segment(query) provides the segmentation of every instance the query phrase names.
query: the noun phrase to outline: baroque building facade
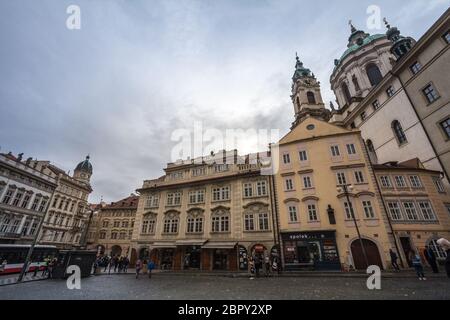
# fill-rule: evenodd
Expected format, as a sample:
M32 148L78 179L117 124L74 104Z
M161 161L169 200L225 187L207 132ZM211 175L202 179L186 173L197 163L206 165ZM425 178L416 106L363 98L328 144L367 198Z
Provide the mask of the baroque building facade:
M450 8L431 27L417 42L409 37L402 36L400 31L385 20L387 30L386 34L370 35L353 27L347 50L341 59L335 61L335 68L330 78L331 86L337 98L339 109L334 111L331 122L350 128L360 129L370 153L372 163L383 163L391 161L405 161L418 157L426 168L444 173L444 184L449 188L450 160L450 83L448 76L450 70Z
M248 254L269 255L278 255L274 240L276 232L271 197L272 188L269 177L260 175L261 168L257 157L253 161L251 156L241 156L235 151L223 152L206 157L169 163L165 169L165 175L155 180L147 180L139 190L140 197L132 243L140 258L152 258L161 269L182 270L191 269L206 270L248 270Z
M57 179L47 174L30 163L30 159L22 161L22 153L16 157L10 154L0 154L0 243L7 244L31 244L37 233L41 222L44 218L57 185Z
M87 248L97 250L99 254L106 254L110 256L129 256L131 264L134 264L137 255L135 250L132 252L131 243L132 235L134 227L137 208L139 200L139 196L133 194L128 197L109 204L101 203L97 205L90 205L94 215L88 231L87 244Z
M88 199L89 195L92 191L90 184L90 179L93 172L92 165L89 160L89 155L85 160L79 163L76 167L72 176L49 161L35 160L30 160L30 164L53 178L57 180L57 187L45 217L42 230L39 239L39 244L53 245L62 249L68 249L80 247L83 234L86 231L88 218Z
M359 130L351 130L328 123L329 113L322 104L316 104L321 100L319 83L309 71L299 72L300 65L297 58L296 70L293 79L294 108L296 112L296 118L290 132L277 143L279 167L275 176L279 233L285 270L297 270L306 268L316 270L339 270L365 267L365 262L361 244L362 240L370 264L375 264L387 268L388 251L394 244L393 238L389 234L384 210L379 197L373 172ZM304 111L301 115L297 110L297 105L301 105ZM299 96L297 92L307 92ZM357 233L361 234L361 241ZM345 188L352 189L347 192Z

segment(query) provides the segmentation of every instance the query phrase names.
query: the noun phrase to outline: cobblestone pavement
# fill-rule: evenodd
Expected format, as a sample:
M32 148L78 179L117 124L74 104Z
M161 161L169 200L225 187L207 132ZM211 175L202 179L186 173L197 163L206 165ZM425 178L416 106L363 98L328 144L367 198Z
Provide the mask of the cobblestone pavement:
M334 278L330 277L316 278L303 277L295 278L261 278L251 280L247 278L234 278L215 276L197 276L193 275L179 276L161 276L155 275L150 279L142 275L138 280L132 275L127 275L110 275L94 276L81 280L81 290L68 290L64 280L48 280L24 283L0 287L0 299L146 299L186 299L201 300L222 299L226 300L291 299L387 299L450 299L450 280L444 277L432 278L426 281L420 281L414 278L396 278L382 279L382 290L369 291L366 287L366 278Z

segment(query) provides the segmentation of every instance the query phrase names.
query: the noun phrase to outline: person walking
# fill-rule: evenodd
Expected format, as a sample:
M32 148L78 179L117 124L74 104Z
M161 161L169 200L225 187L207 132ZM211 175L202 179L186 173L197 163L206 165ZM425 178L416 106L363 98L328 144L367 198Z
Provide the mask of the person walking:
M148 262L147 259L143 259L142 266L142 272L143 274L147 274L148 270L147 266Z
M111 259L109 261L109 267L108 274L112 273L111 272L111 269L113 269L113 271L114 271L116 267L115 266L115 257L111 257Z
M437 240L437 244L442 248L444 252L446 252L445 268L448 278L450 278L450 241L444 238L440 238L442 239Z
M252 257L249 257L248 263L250 274L250 280L253 280L254 278L253 276L255 272L255 267L254 262Z
M46 257L44 260L42 273L41 276L44 277L45 277L48 271L49 257Z
M397 262L398 258L397 254L391 249L389 251L391 260L391 264L395 271L400 271L400 268Z
M125 257L123 263L123 269L124 273L127 273L128 271L129 260L128 257Z
M119 259L116 255L113 259L114 261L114 272L117 273L117 270L119 265L118 261L119 263Z
M423 253L425 258L432 269L433 273L439 273L438 265L437 264L436 257L433 251L429 246L425 246L424 252Z
M264 266L265 276L268 277L270 276L271 266L270 259L269 255L266 254L264 258Z
M255 274L257 278L259 277L259 273L261 265L261 260L258 254L256 254L253 260L254 260L254 262Z
M152 260L149 260L147 265L148 273L148 277L151 278L152 270L153 270L155 266Z
M110 257L106 256L104 256L103 260L104 272L106 272L109 264L110 262Z
M426 280L423 267L422 261L420 256L419 253L416 253L412 258L412 260L411 260L416 272L419 279L420 280Z
M139 274L142 268L142 263L141 259L138 259L135 266L136 278L137 280L139 275Z

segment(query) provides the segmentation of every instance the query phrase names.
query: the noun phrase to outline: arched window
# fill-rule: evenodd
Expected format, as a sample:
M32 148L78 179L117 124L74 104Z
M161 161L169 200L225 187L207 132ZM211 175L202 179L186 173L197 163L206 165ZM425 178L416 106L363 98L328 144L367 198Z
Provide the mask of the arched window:
M369 152L374 152L375 154L375 149L373 145L373 143L369 138L366 142L368 149Z
M314 93L310 91L308 91L307 94L308 103L311 104L316 104L316 101Z
M156 219L156 214L148 213L150 214L146 214L143 218L141 232L143 234L153 234L155 233Z
M398 120L394 120L392 123L392 128L397 140L399 144L400 145L404 144L408 142L405 134L399 121Z
M376 151L374 147L373 143L369 138L366 142L367 147L370 159L373 164L377 164L378 162Z
M350 104L351 102L351 96L350 92L346 83L343 83L342 86L342 90L347 104Z
M383 77L377 65L376 65L372 63L366 66L366 71L370 82L372 86L375 86L380 83Z
M187 218L187 228L186 232L189 233L203 233L203 218L202 213L198 210L194 210L190 212L189 211Z
M298 95L296 99L297 107L300 108L300 101Z
M230 228L230 219L229 210L221 209L213 211L212 216L212 232L229 232Z
M179 216L177 213L171 212L173 213L167 213L164 220L163 231L163 233L167 234L171 233L174 234L178 233Z

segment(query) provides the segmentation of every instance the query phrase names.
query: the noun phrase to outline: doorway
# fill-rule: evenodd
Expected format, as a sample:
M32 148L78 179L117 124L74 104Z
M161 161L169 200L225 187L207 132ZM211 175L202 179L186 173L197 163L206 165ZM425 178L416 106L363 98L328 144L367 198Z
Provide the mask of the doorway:
M362 239L367 258L369 265L376 265L383 269L383 266L380 254L377 245L373 241L366 239ZM360 270L364 270L367 268L362 249L360 240L357 239L352 242L351 246L351 250L355 269Z
M201 254L200 247L196 247L194 246L192 247L186 247L184 260L183 263L184 269L200 269Z
M225 250L217 249L214 251L213 260L213 269L216 270L225 270L227 269L228 255L226 251Z
M409 267L412 267L412 262L410 258L410 253L413 252L410 237L406 236L407 237L403 236L405 237L400 237L400 242L405 256Z

